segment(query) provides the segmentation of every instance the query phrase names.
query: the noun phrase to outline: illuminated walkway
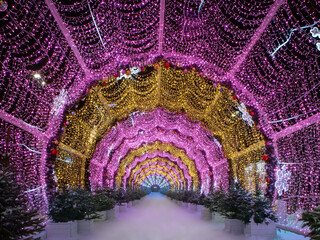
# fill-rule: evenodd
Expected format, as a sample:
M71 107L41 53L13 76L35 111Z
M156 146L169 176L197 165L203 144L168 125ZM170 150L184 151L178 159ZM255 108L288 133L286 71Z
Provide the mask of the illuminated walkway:
M95 233L87 237L79 238L82 240L210 240L244 240L245 236L234 236L223 231L223 224L215 224L201 220L198 215L178 206L168 199L154 193L153 195L141 200L137 206L127 209L126 212L120 214L119 218L114 221L109 221L98 224L95 225ZM293 240L306 239L302 237L300 238L289 238ZM279 239L290 239L280 237Z

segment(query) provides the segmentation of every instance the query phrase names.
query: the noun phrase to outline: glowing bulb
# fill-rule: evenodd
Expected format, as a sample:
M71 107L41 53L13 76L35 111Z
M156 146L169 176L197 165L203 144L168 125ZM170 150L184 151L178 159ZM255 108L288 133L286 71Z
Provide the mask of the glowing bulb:
M8 7L8 5L7 1L3 0L0 0L0 12L6 11Z
M35 73L34 76L35 79L41 79L41 74L39 73Z

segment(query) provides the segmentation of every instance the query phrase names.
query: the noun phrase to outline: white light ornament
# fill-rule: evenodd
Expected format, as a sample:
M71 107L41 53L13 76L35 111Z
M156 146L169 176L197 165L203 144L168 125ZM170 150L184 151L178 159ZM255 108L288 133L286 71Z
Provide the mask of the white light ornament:
M287 169L286 165L283 165L282 167L277 170L276 175L276 181L275 186L277 190L278 195L280 196L286 192L289 188L289 181L291 177L291 172L287 171Z
M320 38L320 31L317 27L313 27L310 31L311 34L313 38L318 38L316 37Z
M66 104L68 100L68 92L64 89L63 88L60 92L59 96L55 97L54 100L53 106L50 113L53 115L59 115L61 111L64 107Z
M72 165L73 162L70 156L68 156L64 159L58 158L56 159L67 163L71 165Z
M129 69L130 73L131 74L127 74L127 71L122 69L120 71L120 76L116 78L118 79L116 80L121 80L123 78L128 79L133 77L131 76L134 76L138 74L140 71L141 73L141 68L139 67L133 67Z
M317 27L313 27L310 31L311 34L313 38L320 38L320 31ZM320 51L320 42L317 42L316 45L317 50Z
M238 105L238 109L242 114L242 119L246 122L248 126L252 127L254 124L254 122L251 115L248 112L246 107L244 103L240 103L242 104Z

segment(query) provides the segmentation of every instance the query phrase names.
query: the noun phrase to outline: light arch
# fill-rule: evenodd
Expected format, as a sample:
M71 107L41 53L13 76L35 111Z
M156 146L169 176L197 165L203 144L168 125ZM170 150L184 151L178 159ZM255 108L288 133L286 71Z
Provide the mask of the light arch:
M183 188L187 188L185 187L188 186L188 182L184 175L183 171L179 167L179 166L174 163L173 163L168 159L157 157L156 158L144 160L145 161L141 162L134 167L130 173L129 177L126 180L123 185L126 185L127 181L129 186L131 185L132 181L136 178L138 174L147 168L156 165L160 165L166 166L166 167L174 172L174 174L178 176L183 187Z
M191 120L202 122L202 127L206 128L218 139L223 148L224 156L228 159L230 166L230 173L233 178L237 178L240 182L244 183L243 169L247 165L260 161L265 152L265 140L255 123L249 126L243 116L248 114L239 111L241 104L233 92L226 87L216 84L193 69L180 69L179 67L169 66L163 62L147 66L137 74L121 79L114 77L102 80L87 93L78 106L70 110L65 121L69 123L65 128L65 132L59 147L59 155L60 159L73 154L82 160L78 160L79 170L77 175L78 185L84 185L88 175L88 163L95 150L95 146L106 133L117 127L117 122L129 117L136 112L148 112L160 106L171 112L179 114L186 114ZM58 168L65 163L57 161ZM238 158L245 159L239 162ZM254 113L254 109L249 110Z

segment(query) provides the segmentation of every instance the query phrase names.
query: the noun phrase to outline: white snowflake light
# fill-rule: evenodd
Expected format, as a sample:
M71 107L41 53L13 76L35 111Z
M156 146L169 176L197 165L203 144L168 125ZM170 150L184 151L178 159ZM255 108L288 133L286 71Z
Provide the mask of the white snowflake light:
M310 31L311 34L313 38L315 38L319 37L320 39L320 31L317 27L313 27Z
M247 126L248 124L251 128L253 126L254 122L251 115L248 112L244 103L242 103L238 106L238 110L242 113L242 118L245 122L246 120Z
M280 170L279 168L276 173L276 180L277 178L275 185L276 188L279 196L280 196L287 191L288 191L289 187L289 183L288 183L291 177L291 172L287 171L287 169L286 165L283 165Z
M127 75L125 70L121 69L120 72L120 76L116 78L118 79L116 80L122 80L120 79L124 78L128 79L133 77L131 76L134 76L138 74L141 70L141 68L139 67L133 67L128 70L130 70L130 74L128 75Z
M53 106L50 113L53 115L59 115L59 114L64 107L67 102L68 98L68 92L64 89L63 88L60 92L59 96L57 96L54 100Z

